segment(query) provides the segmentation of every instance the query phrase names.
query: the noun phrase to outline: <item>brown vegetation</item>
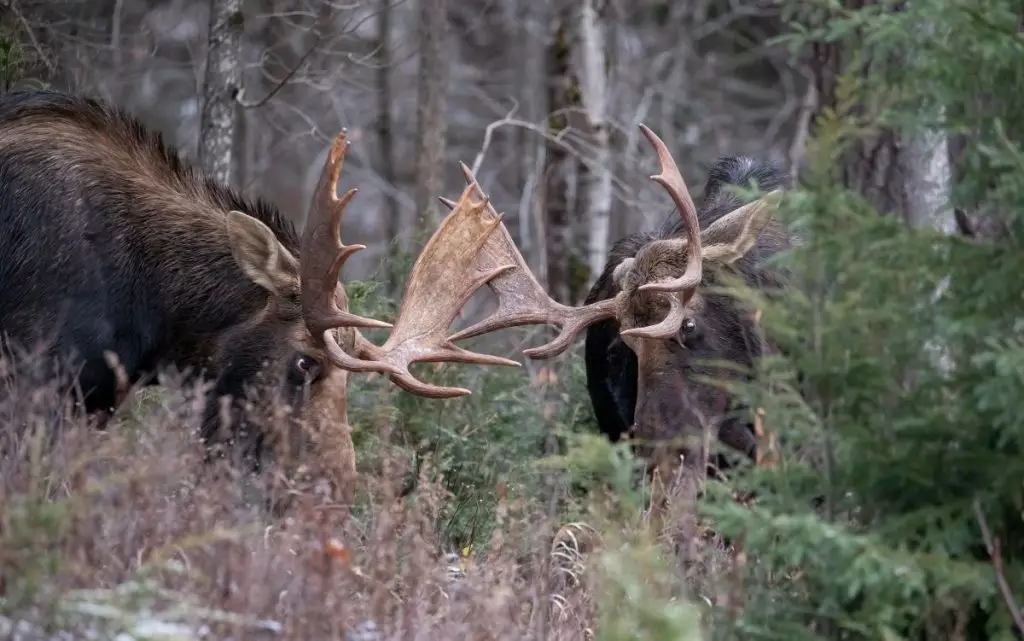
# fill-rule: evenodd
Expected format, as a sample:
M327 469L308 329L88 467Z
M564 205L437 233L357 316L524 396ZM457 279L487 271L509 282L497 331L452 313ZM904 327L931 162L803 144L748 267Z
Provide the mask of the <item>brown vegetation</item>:
M635 579L653 599L678 595L677 570L639 537L644 521L640 513L621 517L612 529L603 525L615 506L611 498L592 501L592 525L573 523L560 528L531 497L507 497L498 502L495 529L487 546L445 555L438 517L447 496L440 476L423 467L415 493L400 499L406 457L386 439L360 479L357 505L350 511L335 501L323 482L338 464L315 440L273 439L276 462L258 481L231 468L225 460L204 466L202 445L193 437L202 419L203 392L165 377L163 387L144 390L116 428L98 432L74 417L55 387L36 387L8 378L9 399L0 409L0 627L20 624L24 639L48 638L53 625L80 638L87 630L110 639L118 630L140 637L147 631L178 631L179 638L257 638L590 639L603 617L615 617L624 597L624 582ZM288 513L272 520L245 495L255 483L264 492L288 496ZM266 417L272 433L280 435L298 427L282 412ZM700 575L720 574L721 555L713 556ZM664 618L684 606L665 602L656 616ZM588 555L602 546L614 554ZM626 562L634 576L615 568ZM601 619L596 606L606 603Z

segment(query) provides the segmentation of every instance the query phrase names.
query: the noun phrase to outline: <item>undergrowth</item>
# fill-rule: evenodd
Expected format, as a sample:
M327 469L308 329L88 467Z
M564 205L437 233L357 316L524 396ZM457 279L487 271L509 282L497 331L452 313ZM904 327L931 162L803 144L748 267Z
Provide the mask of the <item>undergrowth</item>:
M117 638L450 639L631 639L698 638L700 611L681 590L683 572L646 533L642 494L630 486L635 464L627 451L590 432L579 369L533 379L522 369L465 369L457 374L446 370L431 378L455 377L474 394L445 402L416 399L394 389L384 377L352 376L350 422L356 427L360 474L356 506L340 506L323 485L333 463L317 451L301 452L301 469L278 460L255 480L225 459L206 462L196 435L202 414L202 390L165 373L159 386L136 393L125 415L102 431L74 416L67 399L43 381L8 379L0 416L0 635L19 633L21 639L49 638L59 630L78 638ZM286 489L289 500L282 514L269 511L247 491L252 486ZM704 594L693 603L714 602Z

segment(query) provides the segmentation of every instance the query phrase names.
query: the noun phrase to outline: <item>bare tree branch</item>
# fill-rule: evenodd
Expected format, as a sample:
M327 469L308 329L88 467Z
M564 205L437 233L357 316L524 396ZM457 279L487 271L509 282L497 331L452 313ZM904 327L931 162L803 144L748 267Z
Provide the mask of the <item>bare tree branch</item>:
M976 499L973 504L977 522L978 522L991 564L995 573L999 590L1008 608L1012 618L1019 632L1024 634L1024 616L1016 602L1014 596L1004 573L999 540L993 537L981 507L980 500Z

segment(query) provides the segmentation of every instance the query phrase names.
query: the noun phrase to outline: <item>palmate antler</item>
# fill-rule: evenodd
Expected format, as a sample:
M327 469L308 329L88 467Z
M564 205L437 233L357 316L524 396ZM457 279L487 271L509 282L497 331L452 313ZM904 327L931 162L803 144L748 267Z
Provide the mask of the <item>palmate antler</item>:
M469 351L454 345L446 333L461 308L478 288L514 268L512 263L482 266L475 259L501 222L500 217L487 215L488 202L471 203L472 186L467 186L462 196L428 241L412 267L394 326L384 322L355 315L339 307L338 299L347 307L347 299L338 278L344 261L366 246L342 244L339 233L344 209L356 192L353 188L339 199L335 193L348 144L344 129L335 139L314 194L302 239L301 256L301 300L304 318L311 333L323 341L327 355L337 367L356 372L378 372L388 374L393 382L410 393L433 398L448 398L471 393L467 389L437 386L422 382L411 374L408 367L415 362L454 362L518 366L516 361ZM375 345L356 331L353 356L342 349L331 330L340 327L393 328L387 340L382 346Z
M487 215L499 219L497 231L491 235L476 258L481 270L498 265L514 265L514 268L498 276L487 284L498 297L498 309L489 317L454 334L451 340L459 340L476 336L504 328L532 324L551 324L562 328L559 336L544 346L524 350L524 354L533 358L548 358L564 351L587 326L605 319L614 317L620 303L620 296L580 308L566 306L551 299L529 269L499 215L485 199ZM465 164L461 164L470 189L482 195L482 191L471 171ZM442 203L454 210L458 204L441 197Z
M621 291L614 297L579 307L562 305L550 298L529 269L504 224L499 224L497 231L489 237L478 257L478 266L483 269L512 264L515 268L496 276L488 285L499 299L498 309L490 317L454 334L451 340L468 338L504 328L532 324L550 324L560 328L559 336L547 344L523 351L529 358L546 359L562 353L590 325L615 317L626 308L629 292ZM622 335L649 338L669 338L677 333L684 318L686 305L702 279L702 253L700 231L696 208L678 168L664 142L645 125L640 125L642 131L651 143L658 155L661 171L651 178L666 190L678 208L684 223L684 230L687 240L687 259L684 273L676 279L642 284L637 291L656 291L669 293L670 309L664 320L654 325L624 330ZM482 191L470 169L462 163L462 170L470 187L482 196ZM442 202L452 210L459 205L442 197ZM501 218L488 203L487 214Z

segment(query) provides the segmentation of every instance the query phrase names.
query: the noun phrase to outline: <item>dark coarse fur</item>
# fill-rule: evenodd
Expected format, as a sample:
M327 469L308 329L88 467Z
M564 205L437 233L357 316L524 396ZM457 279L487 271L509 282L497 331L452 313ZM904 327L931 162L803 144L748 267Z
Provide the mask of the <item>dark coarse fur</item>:
M638 364L636 354L619 338L617 321L610 320L592 326L587 330L585 354L588 389L600 430L615 442L626 434L632 424L637 401ZM734 299L705 294L706 307L698 320L703 329L698 343L686 350L694 359L720 359L748 366L766 349L750 325L751 321L739 312ZM778 167L746 157L726 157L717 161L711 169L698 210L702 229L745 203L725 186L730 185L749 187L752 180L764 192L784 187L788 181L786 173ZM613 270L624 260L635 256L642 247L653 240L682 237L682 221L674 211L657 233L640 233L622 239L613 246L604 271L588 294L586 303L613 297L617 292L612 277ZM765 269L759 262L787 245L788 240L781 230L772 225L761 234L755 248L733 265L750 287L783 286L783 275ZM751 457L755 455L753 428L745 418L729 418L722 423L719 438L725 444ZM714 270L705 269L702 287L715 282ZM679 367L689 373L697 370L694 366L681 362ZM718 458L718 467L725 467L723 459ZM706 412L714 413L715 408L704 408Z
M180 160L175 149L128 114L92 99L44 91L8 93L0 97L0 332L8 345L29 348L38 340L55 340L50 354L77 359L79 384L88 412L106 411L116 403L115 376L104 360L104 350L114 351L131 380L140 380L166 364L199 370L215 360L215 394L238 394L274 346L274 335L246 326L266 306L268 293L244 277L223 237L227 211L240 210L266 223L284 246L298 257L298 239L295 229L269 202L248 200L205 178ZM215 410L204 429L215 431Z

